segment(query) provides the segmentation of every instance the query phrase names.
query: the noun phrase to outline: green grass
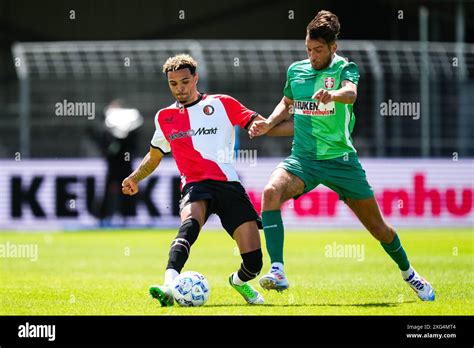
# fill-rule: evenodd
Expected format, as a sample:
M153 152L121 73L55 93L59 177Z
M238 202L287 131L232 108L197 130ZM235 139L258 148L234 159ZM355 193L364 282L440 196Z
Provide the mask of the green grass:
M401 279L398 269L376 241L367 232L339 230L318 232L287 232L285 242L286 272L291 284L290 290L283 293L262 291L266 301L266 306L249 306L227 283L228 276L240 265L240 258L233 242L224 231L203 231L193 248L184 270L193 270L203 273L211 285L210 299L205 306L197 308L178 307L162 308L148 296L148 285L162 282L169 246L176 231L102 231L51 233L0 233L0 244L38 244L39 254L36 263L24 258L0 257L0 315L472 315L474 306L473 277L473 232L468 229L429 229L423 230L400 230L401 239L414 267L434 285L436 292L436 302L422 303ZM359 244L364 246L365 253L362 262L352 258L330 258L325 256L325 246L336 244ZM269 261L264 249L264 273L268 269ZM252 284L261 289L255 279Z

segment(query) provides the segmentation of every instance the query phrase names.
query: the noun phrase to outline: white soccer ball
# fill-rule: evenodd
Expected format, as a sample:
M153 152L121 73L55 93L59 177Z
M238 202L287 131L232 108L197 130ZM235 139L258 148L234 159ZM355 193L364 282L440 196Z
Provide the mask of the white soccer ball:
M209 297L210 293L210 288L208 282L202 274L192 271L187 271L177 276L172 285L172 290L175 301L181 306L189 307L194 306L201 306L205 304Z

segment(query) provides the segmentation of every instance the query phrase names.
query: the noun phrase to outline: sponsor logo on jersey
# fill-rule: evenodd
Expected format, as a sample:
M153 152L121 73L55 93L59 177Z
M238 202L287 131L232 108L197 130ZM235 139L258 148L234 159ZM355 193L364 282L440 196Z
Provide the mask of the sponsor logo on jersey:
M319 103L311 101L294 101L294 113L296 114L312 116L331 116L336 114L335 106L334 102L329 102L331 103L325 104Z
M335 80L333 77L328 77L324 79L324 85L326 89L330 89L334 88Z
M217 127L213 128L208 128L202 127L197 130L196 131L192 129L190 130L192 133L192 135L190 136L205 135L216 134L218 129Z
M192 129L191 129L185 132L186 131L181 131L173 133L171 133L168 137L170 141L171 141L182 138L195 136L204 135L210 135L217 134L218 127L210 128L201 127L196 130Z
M213 114L214 112L214 107L210 105L207 105L203 107L203 110L204 114L208 115L209 116Z

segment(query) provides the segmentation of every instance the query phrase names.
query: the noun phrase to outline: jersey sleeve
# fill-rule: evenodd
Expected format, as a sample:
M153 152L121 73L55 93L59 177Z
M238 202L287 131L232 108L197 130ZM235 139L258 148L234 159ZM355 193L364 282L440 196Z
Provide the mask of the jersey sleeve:
M239 126L243 128L247 128L253 120L254 118L258 116L258 113L247 108L234 98L230 96L226 95L222 95L220 99L223 104L231 124L235 126Z
M284 88L283 95L292 100L294 99L293 97L293 93L291 87L291 81L290 81L292 65L288 69L287 73L287 77L286 82Z
M159 111L155 117L155 126L156 128L153 137L151 141L151 147L158 149L164 154L169 154L171 151L171 147L164 134L159 123L159 117L160 113Z
M346 80L348 80L357 85L359 81L360 76L359 71L359 69L356 63L352 62L351 62L342 70L341 75L341 81Z

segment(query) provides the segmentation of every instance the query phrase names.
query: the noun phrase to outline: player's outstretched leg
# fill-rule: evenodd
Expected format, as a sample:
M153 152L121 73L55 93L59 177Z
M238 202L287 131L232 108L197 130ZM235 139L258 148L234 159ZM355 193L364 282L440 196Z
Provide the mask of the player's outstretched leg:
M385 243L381 242L382 246L387 253L398 265L402 276L405 281L422 301L435 301L435 293L431 284L421 276L416 271L409 263L408 258L397 234L393 230L394 237L391 243Z
M270 290L282 291L289 288L289 283L284 273L283 254L284 229L280 210L262 211L262 219L266 241L267 249L269 253L271 261L271 267L267 274L263 275L259 280L259 284L263 289Z
M397 234L394 229L385 222L382 216L375 198L356 200L347 198L346 202L363 224L380 243L383 248L398 266L404 280L422 301L431 301L435 300L435 293L433 288L429 282L417 273L415 269L411 266L406 253Z
M282 203L291 198L303 193L304 189L304 183L301 179L282 168L277 168L272 174L264 190L262 197L262 220L266 243L267 250L271 261L271 267L268 273L260 278L259 283L262 288L269 290L283 291L289 288L289 283L284 272L283 250L284 240L284 227L280 210Z
M189 256L190 248L197 238L200 230L200 225L198 221L192 217L182 222L178 234L171 244L167 268L165 272L165 280L164 285L152 285L149 290L150 295L158 301L162 307L171 306L174 304L174 300L172 292L172 283L181 271Z
M239 226L235 231L233 236L237 243L241 252L242 262L238 270L230 275L229 279L229 283L245 300L249 304L264 304L264 299L258 291L250 284L248 282L256 278L256 276L260 273L263 264L259 233L255 221L249 221Z

